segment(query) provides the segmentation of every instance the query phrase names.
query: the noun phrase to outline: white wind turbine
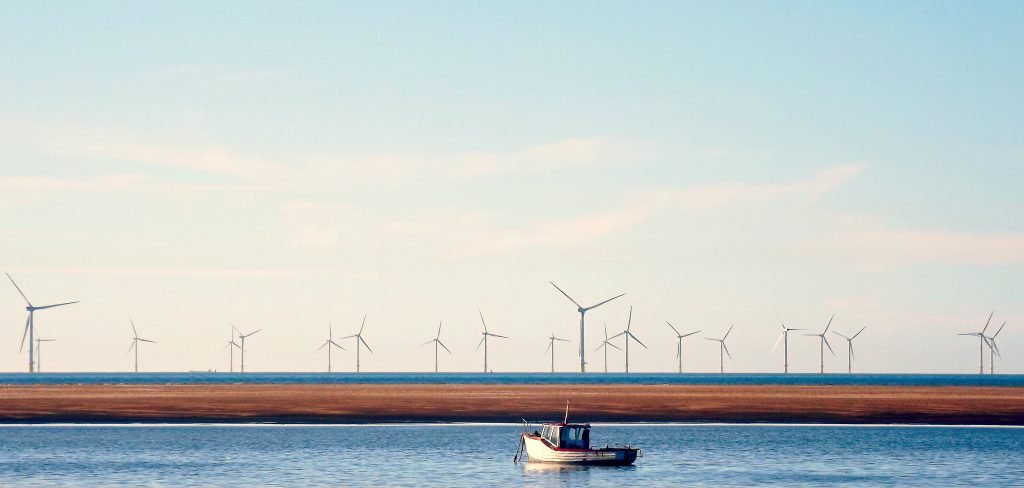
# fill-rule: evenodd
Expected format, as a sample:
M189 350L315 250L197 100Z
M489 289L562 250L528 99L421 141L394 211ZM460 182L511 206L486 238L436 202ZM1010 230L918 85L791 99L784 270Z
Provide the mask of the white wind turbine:
M234 331L236 330L232 324L232 330L227 343L224 349L229 349L229 371L233 373L233 367L234 363L233 358L233 352L235 348L240 349L240 347L234 340Z
M549 343L545 351L546 352L550 349L551 357L551 372L553 373L555 372L554 365L554 353L555 355L554 346L555 341L570 342L569 340L564 339L555 337L553 334L549 338Z
M682 373L682 339L686 337L694 335L702 331L700 330L696 331L685 334L680 334L678 330L670 323L666 319L666 324L673 330L677 337L677 348L678 370L679 373Z
M500 338L508 338L508 337L492 333L488 331L482 312L478 310L483 326L484 330L482 333L482 338L476 349L478 351L482 344L484 348L484 373L488 373L488 336L492 336Z
M439 339L441 328L443 321L440 321L437 333L433 339L422 344L425 345L434 343L435 355L435 373L439 372L438 371L438 346L445 349L449 354L453 354Z
M1001 354L996 343L995 338L1001 331L1006 324L1005 320L997 331L991 336L986 336L985 338L988 345L990 349L990 374L994 374L994 360L996 356L1001 358Z
M629 373L629 343L631 338L647 350L647 347L630 331L631 323L632 307L631 305L627 323L627 328L623 331L608 339L613 339L624 335L625 345L625 373Z
M608 299L588 307L583 307L565 292L552 282L548 282L573 303L577 306L577 310L580 314L580 342L579 346L580 364L580 372L584 374L586 365L585 356L584 338L585 314L588 311L598 307L615 299L625 295L624 293Z
M35 372L34 349L34 312L38 310L42 310L72 304L78 303L78 301L67 302L50 305L38 306L33 306L21 289L14 281L9 274L5 273L11 282L25 301L27 305L26 309L29 313L26 322L20 349L19 352L23 351L25 343L26 337L28 338L29 348L29 372Z
M731 358L731 355L728 350L725 342L727 338L734 326L734 324L730 326L730 327L725 334L721 339L713 338L704 338L707 340L715 341L720 343L720 373L724 373L724 358L723 353Z
M134 372L137 373L138 371L138 354L139 348L138 344L141 340L141 342L155 343L156 342L151 340L140 338L138 335L132 319L130 319L130 323L133 331L133 337L132 342L128 350L130 353L133 348L135 352L134 357Z
M604 339L600 346L594 351L596 352L604 348L604 372L607 373L608 372L607 365L607 361L608 347L614 348L618 350L622 350L620 348L609 341L606 322L604 325Z
M834 351L831 347L829 342L827 341L826 334L834 317L834 313L830 318L830 319L826 327L821 334L803 334L806 336L819 337L820 341L819 348L820 346L820 373L824 374L824 349L826 345L834 356L835 355Z
M788 373L788 333L792 331L801 331L806 329L792 328L787 327L779 317L779 322L782 329L782 332L776 342L772 349L773 353L781 340L784 344L784 373Z
M240 372L244 373L245 371L244 365L245 349L245 339L261 331L261 328L247 334L243 334L240 330L236 328L232 325L239 338L241 343L239 347L241 355L240 364Z
M331 322L329 320L329 333L328 337L324 343L316 350L319 351L326 347L328 348L328 368L327 372L330 373L332 368L331 365L331 346L337 347L340 349L345 350L342 346L337 343L332 339L333 335Z
M48 339L36 338L36 371L41 373L41 342L52 342L56 339Z
M360 344L366 346L370 353L373 353L370 347L362 337L363 328L365 327L366 315L364 315L361 326L358 333L343 337L340 339L342 340L350 338L355 338L356 348L356 373L360 372Z
M994 315L994 310L990 315L984 327L981 332L969 333L964 333L958 334L964 336L977 336L979 339L979 374L984 374L983 349L986 342L986 337L984 334L990 324L992 316Z
M843 338L848 342L848 374L852 372L852 361L854 358L854 350L852 345L852 341L864 331L867 327L863 327L859 331L852 336L848 337L838 332L834 331L832 332L837 335Z

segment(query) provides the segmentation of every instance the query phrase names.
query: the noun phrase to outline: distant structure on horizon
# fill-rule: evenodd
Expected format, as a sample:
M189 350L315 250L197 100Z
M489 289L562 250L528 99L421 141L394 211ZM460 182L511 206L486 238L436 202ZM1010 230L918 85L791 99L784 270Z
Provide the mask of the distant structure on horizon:
M364 345L372 355L373 351L362 337L363 330L365 326L367 316L364 314L360 328L358 333L346 336L339 339L340 340L351 338L355 338L356 350L356 372L360 373L360 344Z
M490 333L487 328L486 323L482 314L482 311L478 310L483 327L482 338L475 350L479 350L480 346L483 345L484 352L483 373L488 373L488 337L507 338L506 336Z
M245 339L261 331L261 328L247 334L244 334L232 324L232 327L238 335L240 341L240 345L239 347L241 355L240 364L240 372L243 373L245 372Z
M730 326L730 327L725 334L721 339L713 338L705 338L706 340L715 341L720 343L720 373L724 373L724 358L723 353L731 358L731 354L730 354L726 345L726 340L734 326L734 324Z
M328 361L327 372L330 373L332 372L331 358L331 352L332 347L338 347L339 349L346 350L341 346L333 340L332 324L329 320L329 334L327 338L323 344L315 350L318 352L327 346L327 353Z
M631 333L631 327L632 305L629 310L629 315L627 321L627 328L623 331L611 337L610 339L614 339L620 336L624 336L625 346L625 373L629 374L629 343L631 338L647 350L647 348L635 335Z
M26 339L28 339L29 349L29 373L35 372L34 351L35 353L34 338L35 334L34 327L34 311L53 308L71 304L80 303L77 301L65 302L56 304L40 306L33 306L24 293L10 275L9 273L5 272L6 275L27 304L26 309L28 313L20 349L19 353L23 351Z
M132 319L130 319L130 323L133 331L133 337L132 342L127 352L132 352L133 348L135 352L134 357L134 372L138 374L138 358L139 348L138 343L141 342L155 343L156 342L151 340L140 338L138 335Z
M678 330L669 322L666 319L666 324L673 330L677 337L677 349L678 369L678 373L682 373L682 339L696 334L702 331L699 330L685 334L680 334Z
M979 374L984 374L984 349L987 337L984 335L989 326L995 311L992 311L982 330L980 332L966 333L960 333L961 336L977 336L979 339Z
M846 340L848 344L848 374L852 374L852 361L854 357L854 352L853 348L852 341L864 331L867 327L863 327L859 331L852 336L848 337L838 332L833 331L834 334L838 335Z
M554 360L555 354L554 348L554 344L556 341L565 342L571 342L567 339L557 338L553 333L549 338L549 343L545 351L546 352L550 349L551 357L551 373L555 372ZM606 338L607 338L607 333L605 334Z
M435 336L432 340L423 343L423 345L434 343L435 355L435 368L434 372L437 373L439 372L438 361L438 346L445 349L450 355L453 354L439 339L441 329L443 322L443 320L439 322L439 326L437 332Z
M608 299L591 306L587 307L582 306L554 283L549 281L550 284L554 287L575 305L577 306L577 310L580 314L580 342L579 346L580 364L580 372L584 374L586 370L585 351L585 333L585 313L613 300L625 295L624 293Z
M806 336L817 337L819 338L820 356L820 373L824 374L824 357L823 353L826 345L831 353L835 355L834 351L827 340L826 335L834 318L834 314L830 318L826 327L821 334L803 334Z
M41 342L53 342L57 340L53 339L45 339L36 337L36 372L42 372L41 363Z

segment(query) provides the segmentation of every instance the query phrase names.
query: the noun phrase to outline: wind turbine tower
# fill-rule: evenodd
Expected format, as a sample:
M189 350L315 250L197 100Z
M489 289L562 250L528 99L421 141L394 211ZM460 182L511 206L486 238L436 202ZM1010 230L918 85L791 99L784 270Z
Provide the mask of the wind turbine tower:
M329 320L329 334L327 340L316 350L318 351L322 350L326 346L328 350L328 366L327 371L328 373L332 372L331 357L331 347L337 347L340 349L345 350L342 346L337 343L332 339L333 335L331 322Z
M995 339L1001 331L1006 324L1005 320L997 331L991 336L986 336L986 341L989 347L990 351L990 374L994 374L994 360L996 356L1001 358L1001 354L996 343Z
M852 361L854 357L854 352L852 344L853 339L860 335L867 327L863 327L859 331L852 336L848 337L838 332L834 331L832 332L837 335L843 338L848 342L848 374L852 372Z
M647 347L634 335L630 332L631 324L632 307L631 305L627 323L627 328L609 339L613 339L620 336L624 336L625 344L625 373L629 374L629 343L631 338L647 350Z
M696 331L685 334L680 334L678 330L670 323L666 319L666 324L673 330L677 337L677 348L678 370L679 373L682 373L682 339L686 337L691 336L702 331L700 330Z
M139 348L138 343L141 342L155 343L156 342L151 340L140 338L138 335L132 319L130 319L130 323L133 331L133 336L132 343L129 348L128 352L131 352L134 348L134 372L138 374L138 356Z
M803 334L806 336L819 337L820 341L820 373L824 374L824 357L823 352L825 347L827 346L832 354L835 354L828 341L827 342L826 334L834 318L834 314L833 314L823 332L819 334Z
M360 344L366 346L370 353L373 353L370 347L362 337L362 333L365 326L366 316L365 313L358 333L343 337L341 339L355 338L356 348L356 361L356 373L360 372Z
M78 301L67 302L50 305L38 306L32 305L20 288L9 274L5 273L11 282L25 301L27 305L28 316L26 322L20 349L19 354L24 348L26 337L28 338L29 350L29 373L35 372L34 337L34 312L38 310L42 310L72 304L78 303Z
M580 364L580 372L584 373L586 368L584 340L585 322L585 313L626 294L624 293L608 299L588 307L583 307L565 292L552 282L549 281L552 285L575 305L577 306L577 310L580 314L580 342L579 346Z
M713 338L704 338L707 340L715 341L720 343L720 373L724 373L724 355L728 355L731 360L731 355L728 350L726 344L726 340L734 326L734 324L730 326L730 327L725 334L721 339Z
M240 350L240 346L234 341L234 331L236 330L232 324L232 330L227 343L224 349L229 349L229 371L233 373L233 367L234 363L233 358L233 353L234 349L239 348Z
M986 340L985 332L990 324L992 316L994 315L994 311L992 311L982 331L971 333L964 333L958 334L964 336L977 336L979 339L979 374L984 374L983 351Z
M607 361L608 347L614 348L618 350L622 350L620 348L609 341L606 322L604 325L604 340L601 344L595 351L596 352L604 348L604 372L607 373Z
M247 334L242 334L242 332L235 327L235 331L237 332L240 343L239 349L241 354L240 365L240 372L244 373L245 371L244 365L245 349L245 339L261 331L261 328Z
M48 339L36 338L36 372L42 372L41 365L41 342L52 342L56 339Z
M438 371L438 346L445 349L451 355L452 353L439 339L441 328L443 321L440 321L437 333L433 339L424 343L423 346L434 342L435 356L435 373L439 372Z
M792 331L801 331L806 329L791 328L787 327L779 317L779 323L782 328L782 332L776 342L772 349L772 353L776 349L780 341L782 341L784 345L784 373L788 373L788 333Z
M551 372L553 373L555 372L554 365L554 355L555 357L554 345L555 341L571 342L565 339L558 338L552 334L549 338L549 343L545 351L546 352L550 349L551 357ZM607 338L607 332L606 335Z
M484 348L484 373L488 373L488 337L490 336L507 339L508 337L488 332L482 312L478 310L483 326L482 338L476 349L478 351L482 344Z

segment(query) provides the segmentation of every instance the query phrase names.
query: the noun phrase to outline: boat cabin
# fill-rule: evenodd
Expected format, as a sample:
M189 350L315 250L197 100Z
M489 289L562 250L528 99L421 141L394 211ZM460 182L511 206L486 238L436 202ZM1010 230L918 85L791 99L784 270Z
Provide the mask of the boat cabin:
M559 423L555 424L544 424L540 436L552 446L557 449L590 449L590 424L578 424Z

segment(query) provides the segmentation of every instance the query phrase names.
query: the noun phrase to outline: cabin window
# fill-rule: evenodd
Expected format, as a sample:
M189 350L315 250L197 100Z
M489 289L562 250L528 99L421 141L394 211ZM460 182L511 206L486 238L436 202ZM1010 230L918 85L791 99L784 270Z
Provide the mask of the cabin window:
M559 446L558 437L559 433L559 429L553 426L545 426L542 436L547 441L553 446Z
M561 430L561 443L560 447L569 448L588 448L589 440L588 429L581 426L579 427L566 427Z

